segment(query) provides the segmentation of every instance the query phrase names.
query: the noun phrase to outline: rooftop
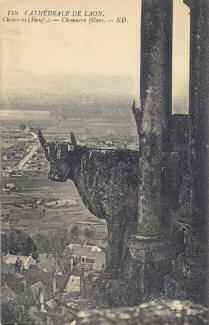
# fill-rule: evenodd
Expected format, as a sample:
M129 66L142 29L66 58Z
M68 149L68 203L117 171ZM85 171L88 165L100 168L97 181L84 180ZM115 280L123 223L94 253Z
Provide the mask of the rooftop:
M85 256L89 258L94 258L98 255L96 254L104 253L102 249L96 246L85 245L77 244L71 244L67 246L64 251L65 253L69 252L71 254L69 255L74 255L77 257Z
M32 257L31 255L27 256L17 255L6 254L8 255L5 255L2 259L5 264L15 264L18 257L19 257L19 258L22 262L24 265L25 263L28 259L30 259L32 263L30 263L36 265L36 262Z

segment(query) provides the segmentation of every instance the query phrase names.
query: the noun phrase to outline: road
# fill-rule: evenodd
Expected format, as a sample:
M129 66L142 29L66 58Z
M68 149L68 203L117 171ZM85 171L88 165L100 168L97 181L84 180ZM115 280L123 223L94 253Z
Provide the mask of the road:
M38 139L38 137L36 133L32 132L31 133L30 131L26 133L30 133L37 141L34 145L29 153L14 167L13 171L17 171L22 169L22 167L26 164L28 160L30 160L35 153L38 149L40 145L40 144L37 139Z

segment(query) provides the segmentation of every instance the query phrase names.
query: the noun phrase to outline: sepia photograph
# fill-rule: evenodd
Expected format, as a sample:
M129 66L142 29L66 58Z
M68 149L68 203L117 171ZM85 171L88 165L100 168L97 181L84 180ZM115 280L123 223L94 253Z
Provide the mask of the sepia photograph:
M208 176L209 76L209 0L26 0L0 0L0 86L1 216L0 226L1 236L1 282L1 325L208 325Z

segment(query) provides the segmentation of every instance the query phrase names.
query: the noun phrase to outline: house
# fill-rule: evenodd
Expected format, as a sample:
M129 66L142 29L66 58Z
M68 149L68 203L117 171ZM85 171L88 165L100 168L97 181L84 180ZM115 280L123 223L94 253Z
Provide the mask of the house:
M23 277L17 273L13 272L15 273L10 273L4 274L6 273L1 273L1 279L2 283L6 283L6 284L11 290L17 294L17 295L21 293L25 290L26 284Z
M52 296L48 291L47 287L45 286L44 286L43 282L39 281L28 287L22 294L18 295L17 300L18 303L28 307L33 306L37 306L40 311L42 312L46 312L45 307L45 303L52 298Z
M7 191L5 192L10 191L18 191L18 189L15 185L14 183L8 183L4 185L3 190L3 191Z
M23 272L23 276L29 286L39 281L41 281L47 289L50 294L53 295L57 292L62 292L66 286L67 277L65 275L61 275L48 272L41 271L37 266L31 266L30 270L26 270Z
M44 286L42 282L40 281L38 281L38 282L34 284L30 287L37 304L39 303L43 303L44 299Z
M6 304L8 302L11 300L15 299L17 295L16 294L14 291L9 288L5 281L3 282L5 283L1 283L1 294L2 298Z
M51 299L47 301L46 304L50 309L54 310L57 306L57 304L55 300L53 299Z
M6 154L4 155L3 155L2 159L3 161L7 161L8 160L8 156Z
M41 255L40 253L37 262L37 266L41 271L46 272L54 273L57 272L58 267L55 259L52 254L42 253Z
M12 171L10 174L11 177L21 177L24 175L19 171Z
M68 266L66 265L70 266L72 272L72 264L74 269L75 268L79 270L93 270L97 271L102 270L105 268L106 260L105 254L103 250L100 248L96 246L85 245L77 244L70 244L64 249L63 256L63 265ZM73 259L73 264L72 262Z
M56 207L63 208L77 205L77 202L75 200L63 199L62 200L58 200L46 202L45 205L49 208L58 208Z
M35 306L39 304L40 304L40 293L41 289L43 293L44 289L43 282L39 281L38 282L32 285L25 290L25 291L18 295L17 300L18 303L29 307L30 306Z
M80 292L81 281L80 276L74 275L72 275L70 276L65 289L64 291L68 293L71 292Z
M11 264L6 264L2 262L1 265L1 274L15 274L15 265Z
M28 270L31 265L35 265L37 260L33 259L32 255L27 256L17 255L12 255L8 253L8 254L3 257L2 259L5 264L11 264L15 265L18 258L21 261L23 269L26 270Z

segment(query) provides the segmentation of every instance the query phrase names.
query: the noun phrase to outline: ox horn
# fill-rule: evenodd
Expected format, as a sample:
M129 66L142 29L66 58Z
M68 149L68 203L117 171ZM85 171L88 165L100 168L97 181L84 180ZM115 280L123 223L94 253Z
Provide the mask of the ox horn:
M73 132L70 133L71 142L70 146L71 150L74 150L77 145L76 137L75 136Z
M76 138L73 132L72 131L70 135L71 137L71 144L74 146L78 145L77 144Z
M43 136L42 132L41 132L39 129L38 134L39 141L42 147L46 152L47 150L46 145L46 141Z

